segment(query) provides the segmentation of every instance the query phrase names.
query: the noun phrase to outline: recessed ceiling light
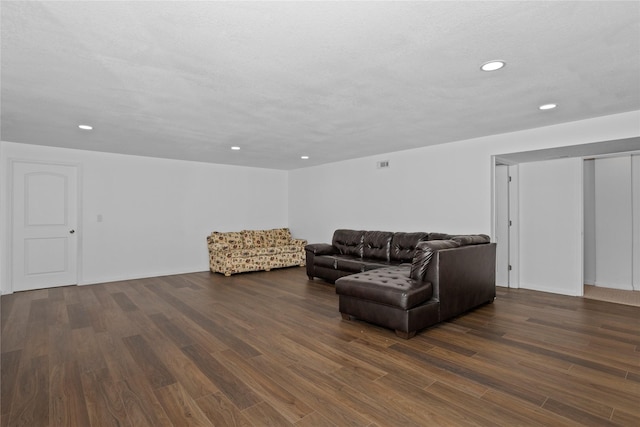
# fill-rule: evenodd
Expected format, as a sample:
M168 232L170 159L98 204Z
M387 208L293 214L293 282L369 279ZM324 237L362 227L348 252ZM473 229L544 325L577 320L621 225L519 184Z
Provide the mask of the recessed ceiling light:
M300 157L302 158L301 159L305 160L310 158L309 157L309 156L304 155Z
M500 69L504 67L506 64L504 61L500 60L493 60L485 63L480 67L482 71L495 71Z
M547 104L545 104L538 107L541 110L549 110L553 109L557 107L557 104L551 103Z
M83 130L92 130L93 128L92 126L88 125L80 125L77 127Z
M238 146L233 146L232 145L231 150L236 150L234 151L240 150L240 147Z

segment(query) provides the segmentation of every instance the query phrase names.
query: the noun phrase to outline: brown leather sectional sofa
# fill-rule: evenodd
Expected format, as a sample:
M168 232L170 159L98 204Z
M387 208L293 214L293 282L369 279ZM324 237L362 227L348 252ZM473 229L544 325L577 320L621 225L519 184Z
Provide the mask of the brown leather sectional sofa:
M417 331L461 314L482 304L492 302L495 297L495 243L491 243L487 235L450 235L442 233L400 233L341 229L335 231L331 244L310 244L305 247L307 275L312 280L315 276L336 284L336 292L339 296L339 309L345 319L359 319L395 330L397 335L407 339L414 336Z

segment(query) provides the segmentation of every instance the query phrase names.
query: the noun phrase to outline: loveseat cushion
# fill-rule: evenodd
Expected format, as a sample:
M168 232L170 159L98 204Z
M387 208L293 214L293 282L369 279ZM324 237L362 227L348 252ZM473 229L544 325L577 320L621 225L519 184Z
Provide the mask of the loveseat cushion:
M363 238L363 258L375 259L384 261L388 261L390 256L390 246L393 235L393 232L375 231L366 231Z
M409 276L408 267L388 267L342 277L336 281L336 293L342 295L396 307L406 310L410 309L431 299L433 292L431 283L412 280Z
M340 254L353 256L361 259L363 255L363 240L365 232L360 230L339 229L334 232L332 243L336 248Z
M421 242L417 245L415 255L411 267L410 275L411 279L418 281L423 281L429 265L433 254L439 250L459 247L460 245L457 241L451 240L432 240Z
M427 239L429 233L423 232L414 232L410 233L404 232L396 232L393 236L390 249L390 260L401 263L406 262L411 263L414 256L416 245L421 241Z

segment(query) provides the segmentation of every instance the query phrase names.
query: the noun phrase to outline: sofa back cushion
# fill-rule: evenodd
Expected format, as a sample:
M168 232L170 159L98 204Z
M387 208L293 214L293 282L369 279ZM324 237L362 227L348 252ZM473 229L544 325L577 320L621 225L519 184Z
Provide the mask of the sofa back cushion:
M393 236L393 232L377 231L366 231L363 238L363 257L369 259L374 259L378 260L389 261L391 241Z
M216 244L222 244L227 245L231 249L240 249L244 248L244 235L240 232L213 232L211 235L211 243Z
M285 246L291 244L292 237L289 228L278 228L276 229L267 230L269 237L270 243L271 241L272 246Z
M479 234L477 235L462 235L452 236L451 239L457 242L462 246L490 243L490 236L483 234Z
M397 232L392 236L390 251L390 260L395 262L406 263L412 262L415 252L416 245L421 241L427 239L429 233L423 232L415 232L411 233L401 232Z
M245 248L259 248L270 247L271 245L269 241L267 232L264 230L244 230L240 233L242 233L244 241Z
M431 232L429 233L428 234L428 238L425 240L447 240L452 238L452 236L446 233L436 232Z
M337 248L340 254L355 256L362 258L363 254L363 240L365 231L359 230L337 229L334 233L332 241L332 245Z
M419 281L423 281L434 253L442 249L447 249L459 247L459 243L453 240L433 240L427 241L420 242L417 246L410 273L410 278Z

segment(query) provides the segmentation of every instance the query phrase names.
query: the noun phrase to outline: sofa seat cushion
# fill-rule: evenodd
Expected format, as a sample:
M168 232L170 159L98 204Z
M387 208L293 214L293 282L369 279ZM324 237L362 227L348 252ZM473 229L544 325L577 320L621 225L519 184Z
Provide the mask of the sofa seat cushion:
M342 295L396 307L407 310L417 306L431 299L433 292L431 282L420 282L409 279L409 266L399 266L378 269L342 277L336 281L336 293Z
M267 247L265 248L258 247L256 248L249 248L234 250L229 251L225 254L227 258L243 258L260 256L275 255L281 252L278 248Z
M316 256L314 260L314 264L319 267L334 269L336 268L337 258L335 255L322 255L320 256Z
M360 258L345 257L337 256L336 259L337 264L336 265L336 269L343 271L348 272L356 273L364 271L364 267L365 265Z
M301 251L304 245L298 244L288 244L290 245L278 246L274 247L273 249L275 249L276 253L297 253Z

